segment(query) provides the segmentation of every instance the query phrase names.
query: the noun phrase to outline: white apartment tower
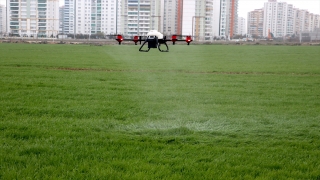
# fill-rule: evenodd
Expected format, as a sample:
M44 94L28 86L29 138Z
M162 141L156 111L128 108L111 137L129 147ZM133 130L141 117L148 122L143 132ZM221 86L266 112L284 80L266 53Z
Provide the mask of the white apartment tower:
M320 15L318 14L313 14L313 25L312 29L313 27L312 31L316 31L315 30L320 28Z
M63 24L64 20L64 6L60 6L62 7L59 7L59 33L63 33L64 31L64 22Z
M319 29L318 21L319 23L319 15L311 13L309 15L309 24L308 31L313 32L311 31L315 31L318 27Z
M57 35L59 31L59 0L7 0L7 5L8 9L7 14L7 24L9 33L13 36L34 37L38 36L39 37L52 37Z
M160 13L164 16L162 17L160 16L161 19L163 19L163 31L162 29L158 29L158 31L162 32L167 35L177 34L181 34L179 33L178 32L178 25L179 7L179 1L171 0L163 0L163 12Z
M74 24L75 20L75 0L65 0L64 9L63 18L63 22L62 33L65 34L75 34L75 28Z
M110 34L116 34L119 26L118 23L120 15L119 16L121 4L120 0L65 0L64 13L64 23L63 21L64 29L63 33L68 34L76 34L91 35L99 33Z
M164 18L162 14L163 10L163 0L121 0L121 8L119 17L121 24L120 33L131 36L136 35L143 36L147 34L150 30L154 29L162 32L162 19Z
M1 37L6 34L6 9L4 5L0 5L0 37Z
M287 35L292 35L293 33L294 22L293 11L293 5L289 4L285 2L278 2L275 0L269 0L269 2L265 3L264 4L264 11L263 36L268 37L270 31L274 36L275 37L283 37Z
M110 34L116 34L118 30L117 22L119 13L118 14L120 5L118 0L76 0L76 16L75 20L76 32L78 34L95 34L99 33Z
M240 35L245 35L246 33L246 22L245 18L241 17L238 17L238 26L237 33L235 34Z

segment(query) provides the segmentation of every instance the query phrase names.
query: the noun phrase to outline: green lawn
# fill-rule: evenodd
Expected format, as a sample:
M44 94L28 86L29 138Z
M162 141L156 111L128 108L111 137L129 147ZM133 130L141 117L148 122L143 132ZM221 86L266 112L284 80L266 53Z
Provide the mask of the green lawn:
M0 179L144 179L307 179L320 180L320 48L309 46L242 46L220 45L169 45L170 53L161 53L156 48L147 53L138 52L139 46L123 45L98 46L76 45L0 44Z

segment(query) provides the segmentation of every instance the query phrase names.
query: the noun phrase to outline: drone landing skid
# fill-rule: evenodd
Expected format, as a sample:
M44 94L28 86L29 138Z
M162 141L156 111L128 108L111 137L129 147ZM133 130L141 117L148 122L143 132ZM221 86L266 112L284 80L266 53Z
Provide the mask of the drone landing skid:
M169 52L169 49L167 45L165 40L161 39L159 39L155 36L148 36L147 38L141 46L139 50L141 52L147 52L152 48L158 48L160 52ZM166 50L162 50L160 47L162 43L163 44L165 45L167 49ZM142 49L147 42L148 44L148 48L149 49L145 50Z
M158 48L160 52L169 52L169 49L167 44L166 43L162 43L162 44L164 44L165 45L167 49L165 50L161 50L160 48L161 44L161 42L160 44L159 42Z

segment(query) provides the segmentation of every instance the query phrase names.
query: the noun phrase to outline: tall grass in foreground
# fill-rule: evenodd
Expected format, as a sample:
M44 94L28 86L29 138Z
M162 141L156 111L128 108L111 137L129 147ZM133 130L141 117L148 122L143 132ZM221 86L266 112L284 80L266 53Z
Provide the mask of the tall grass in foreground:
M320 179L320 64L318 47L258 46L207 46L203 45L187 46L170 46L170 53L161 53L156 50L139 54L137 46L109 46L53 45L0 44L0 179L316 179Z

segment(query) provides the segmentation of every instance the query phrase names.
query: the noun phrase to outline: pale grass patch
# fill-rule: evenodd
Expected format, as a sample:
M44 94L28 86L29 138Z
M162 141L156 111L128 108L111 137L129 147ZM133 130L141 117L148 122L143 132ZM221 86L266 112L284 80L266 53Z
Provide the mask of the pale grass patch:
M119 126L119 130L131 131L135 132L144 131L154 131L158 130L163 131L172 129L185 128L189 129L189 130L197 132L201 132L206 131L206 132L215 131L222 131L220 132L227 131L236 131L237 127L231 125L227 122L211 120L203 121L187 121L183 119L177 119L175 120L168 120L146 121L124 125L120 127Z

